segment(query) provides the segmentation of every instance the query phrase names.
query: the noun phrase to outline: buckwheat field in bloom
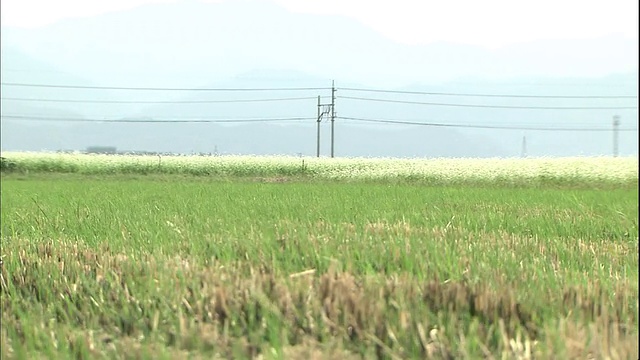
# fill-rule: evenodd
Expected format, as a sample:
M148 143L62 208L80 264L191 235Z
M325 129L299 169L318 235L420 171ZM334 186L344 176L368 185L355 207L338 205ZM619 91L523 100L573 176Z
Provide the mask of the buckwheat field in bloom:
M393 359L416 358L453 359L501 358L510 359L638 359L638 157L537 159L347 159L229 156L131 156L3 152L1 192L1 289L2 321L0 344L2 358L34 358L299 359Z

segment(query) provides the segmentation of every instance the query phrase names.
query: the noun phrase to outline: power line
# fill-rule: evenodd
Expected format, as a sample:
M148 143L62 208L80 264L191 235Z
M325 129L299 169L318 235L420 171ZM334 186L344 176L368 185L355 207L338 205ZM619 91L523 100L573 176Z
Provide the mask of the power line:
M542 106L520 106L498 105L463 104L453 103L445 103L423 102L399 100L372 98L353 97L347 96L341 96L340 99L347 99L365 101L410 104L436 106L463 107L480 108L491 108L514 109L528 109L561 110L614 110L637 109L637 106L629 107L564 107Z
M629 99L636 98L639 96L618 95L614 96L594 95L573 95L569 96L559 95L527 95L505 94L491 94L469 93L430 92L408 91L375 89L359 88L339 88L339 90L343 90L365 92L388 93L402 94L425 95L452 96L475 97L490 97L513 98L539 98L562 99Z
M474 128L483 129L523 130L540 131L612 131L612 128L570 128L548 127L531 127L513 126L515 127L505 126L479 125L465 124L452 124L428 122L421 122L402 120L380 119L376 119L352 117L338 117L340 119L352 121L376 123L395 124L414 125L438 127ZM632 129L628 128L624 129L619 128L618 131L638 131L638 129Z
M261 122L292 122L299 121L316 120L315 118L307 117L272 118L260 118L238 119L100 119L78 118L48 117L21 115L1 115L2 118L13 119L25 121L50 121L73 122L84 122L107 123L238 123Z
M40 73L46 73L61 74L65 74L64 72L56 71L43 70L27 69L16 69L6 68L2 68L3 73L4 72L15 72Z
M37 84L6 82L2 82L1 85L23 87L56 88L83 89L126 90L159 91L310 91L331 90L331 87L295 87L273 88L179 88L157 87L120 87L98 86L67 85L47 84ZM636 95L616 95L612 96L600 95L531 95L509 94L493 94L471 93L435 92L409 91L364 88L342 87L336 90L342 90L364 92L389 93L402 94L425 95L451 96L472 97L492 97L515 98L534 98L567 99L634 99L639 97Z
M326 87L298 87L276 88L176 88L154 87L119 87L97 86L65 85L41 84L14 83L12 82L1 82L0 85L10 86L25 87L48 88L84 89L115 90L156 91L237 91L308 91L329 90L332 88Z
M42 102L65 103L94 103L117 104L187 104L210 103L241 103L264 102L290 101L307 100L312 100L318 97L301 97L279 98L249 99L217 100L197 100L175 101L151 101L117 100L89 100L67 99L52 99L30 98L24 98L2 97L1 100L21 101L28 102Z

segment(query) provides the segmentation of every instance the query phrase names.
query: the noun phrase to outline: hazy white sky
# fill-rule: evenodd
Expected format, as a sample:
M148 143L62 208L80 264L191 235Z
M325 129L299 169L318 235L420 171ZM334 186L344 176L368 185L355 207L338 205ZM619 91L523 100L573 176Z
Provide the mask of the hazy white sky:
M445 1L419 0L271 0L291 11L298 12L347 16L355 19L393 40L408 44L428 43L435 41L447 41L470 44L493 48L515 43L541 39L574 39L600 37L612 34L622 34L633 39L638 39L638 0L449 0ZM144 4L178 2L183 0L1 0L1 20L3 26L34 27L50 24L64 18L92 16L108 12L130 9ZM226 0L204 0L211 2Z

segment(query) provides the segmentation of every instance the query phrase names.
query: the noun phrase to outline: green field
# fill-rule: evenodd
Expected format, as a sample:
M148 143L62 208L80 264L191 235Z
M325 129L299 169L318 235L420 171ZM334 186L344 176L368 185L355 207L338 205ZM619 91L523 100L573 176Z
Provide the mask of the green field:
M379 358L634 359L638 357L638 158L606 159L418 160L310 159L284 158L164 158L2 153L12 164L3 171L1 193L2 305L1 354L3 358L185 358L340 359Z

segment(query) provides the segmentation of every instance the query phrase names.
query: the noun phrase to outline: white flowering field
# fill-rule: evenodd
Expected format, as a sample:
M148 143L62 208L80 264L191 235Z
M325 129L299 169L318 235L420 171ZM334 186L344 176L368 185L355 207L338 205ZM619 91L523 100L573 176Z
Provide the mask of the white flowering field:
M282 156L146 156L5 152L2 156L16 163L19 169L29 172L50 172L96 174L147 174L151 173L232 176L308 176L327 179L362 180L423 180L447 183L472 182L498 182L502 183L532 181L567 182L604 182L621 183L638 182L638 157L600 157L473 159L468 158L448 159L343 158L306 158Z

